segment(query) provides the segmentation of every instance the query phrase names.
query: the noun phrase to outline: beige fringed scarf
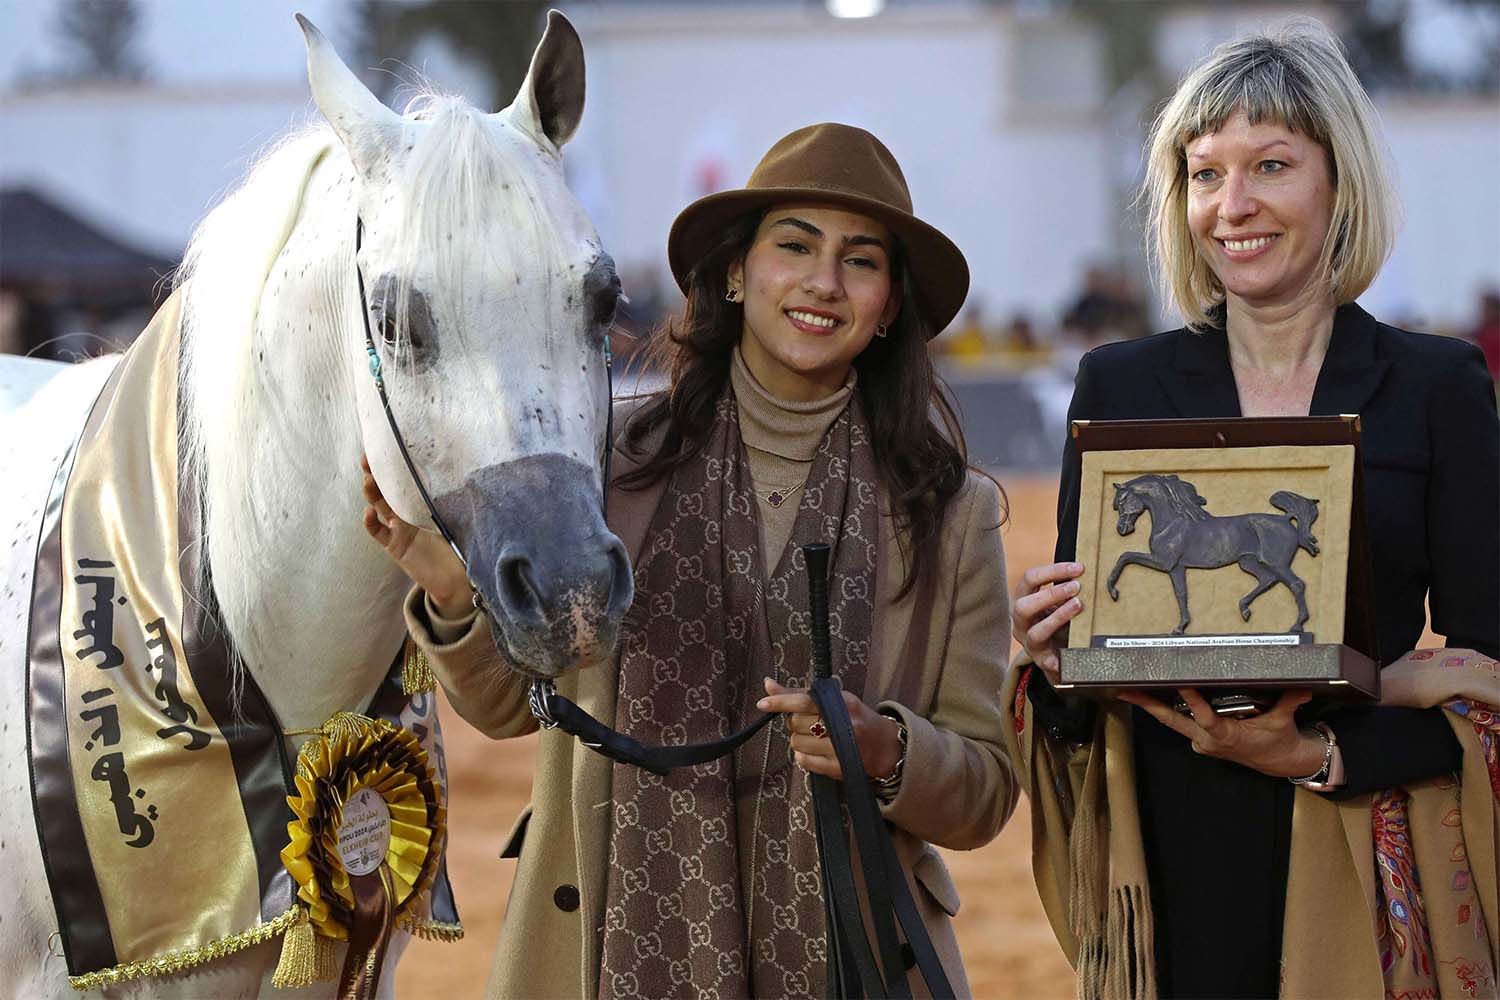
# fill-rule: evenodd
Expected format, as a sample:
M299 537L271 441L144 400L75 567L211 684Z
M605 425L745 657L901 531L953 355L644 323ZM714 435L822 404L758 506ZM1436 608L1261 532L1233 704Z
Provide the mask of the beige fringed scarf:
M1462 774L1340 802L1300 789L1295 799L1282 954L1282 997L1493 997L1500 960L1496 869L1500 867L1500 674L1494 661L1467 650L1419 650L1383 670L1383 704L1420 708L1443 707L1464 751ZM1013 665L1003 694L1014 724L1006 729L1008 749L1023 773L1032 812L1033 868L1040 896L1060 945L1077 972L1079 998L1142 998L1155 996L1151 907L1136 802L1128 709L1122 704L1102 704L1093 745L1061 745L1036 728L1025 690L1035 668L1023 655Z

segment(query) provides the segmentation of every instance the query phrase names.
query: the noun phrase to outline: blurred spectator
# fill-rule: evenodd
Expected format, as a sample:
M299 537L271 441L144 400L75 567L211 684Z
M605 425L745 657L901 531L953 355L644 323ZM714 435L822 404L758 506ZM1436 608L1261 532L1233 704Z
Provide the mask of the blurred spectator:
M55 353L56 328L52 310L40 301L25 294L20 289L0 287L0 353L17 354L49 359L58 357Z
M1129 277L1123 270L1092 266L1085 271L1084 287L1080 295L1064 314L1062 322L1063 331L1083 338L1091 343L1140 338L1149 332L1146 306L1142 297Z
M1001 342L1007 351L1024 354L1033 353L1044 349L1038 342L1034 328L1028 315L1020 312L1014 314L1002 333Z
M1488 290L1481 295L1480 319L1478 325L1469 335L1469 339L1479 347L1484 353L1487 365L1492 378L1500 378L1500 290Z
M663 291L663 279L659 269L648 265L638 265L626 269L622 276L622 283L625 299L620 305L613 333L620 334L612 337L612 350L618 364L638 363L637 356L643 353L649 342L652 332L667 318L668 308Z
M984 324L982 305L976 300L971 299L957 324L943 337L934 342L938 349L961 364L971 364L984 358L991 348Z

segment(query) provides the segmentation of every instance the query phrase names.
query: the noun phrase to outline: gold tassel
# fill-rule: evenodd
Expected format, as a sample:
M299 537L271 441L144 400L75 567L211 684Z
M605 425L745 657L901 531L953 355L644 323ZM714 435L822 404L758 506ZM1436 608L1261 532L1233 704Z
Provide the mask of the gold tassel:
M337 974L333 941L318 934L310 922L306 909L299 909L298 921L284 934L281 955L272 979L272 985L277 988L298 988L334 979Z
M417 643L408 638L406 646L406 655L403 667L402 678L403 693L408 696L431 691L436 687L436 680L427 657Z
M324 737L330 739L360 740L373 731L378 733L382 723L357 713L342 711L331 716L320 729Z

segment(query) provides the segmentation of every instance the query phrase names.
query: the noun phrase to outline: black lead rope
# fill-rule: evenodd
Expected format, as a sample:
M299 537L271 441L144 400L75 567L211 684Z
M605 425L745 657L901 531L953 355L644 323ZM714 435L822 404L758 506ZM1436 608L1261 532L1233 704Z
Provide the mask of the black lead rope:
M696 766L730 754L750 739L776 716L767 712L745 728L721 740L691 745L648 746L605 725L569 699L558 694L549 680L535 680L529 695L530 708L544 728L557 728L578 739L583 745L615 762L637 766L657 775L665 775L673 769Z

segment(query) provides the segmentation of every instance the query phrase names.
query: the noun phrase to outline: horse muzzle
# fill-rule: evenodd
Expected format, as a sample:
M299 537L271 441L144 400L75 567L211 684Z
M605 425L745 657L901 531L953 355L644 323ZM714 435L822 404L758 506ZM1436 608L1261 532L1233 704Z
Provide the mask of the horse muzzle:
M519 671L533 677L551 678L612 651L621 621L633 598L633 580L625 547L605 525L595 473L581 462L556 454L542 454L490 466L472 474L462 489L438 498L435 506L460 539L474 584L489 610L498 649Z
M1122 536L1130 534L1134 531L1136 523L1140 515L1141 511L1133 511L1121 512L1117 520L1117 533Z

